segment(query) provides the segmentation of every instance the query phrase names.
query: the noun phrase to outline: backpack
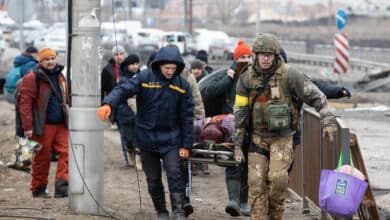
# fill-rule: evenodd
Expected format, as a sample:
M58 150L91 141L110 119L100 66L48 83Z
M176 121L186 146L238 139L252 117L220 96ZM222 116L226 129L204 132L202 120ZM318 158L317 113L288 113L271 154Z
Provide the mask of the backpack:
M23 79L22 77L21 79L19 79L16 85L16 88L14 92L15 107L16 117L15 121L16 131L16 136L24 137L24 131L22 125L21 116L20 112L19 107L21 92L21 86ZM33 72L36 77L36 82L37 92L36 97L40 96L39 95L40 81L41 80L37 73L34 70Z
M21 79L20 68L21 70L22 65L18 65L20 66L13 66L11 70L7 73L6 78L5 86L6 96L7 101L12 104L15 104L15 96L14 96L18 81Z
M206 92L208 85L208 83L217 77L220 77L221 75L225 75L227 70L226 68L222 68L211 73L205 77L200 80L198 86L199 84L199 88L201 95L205 110L205 115L206 117L210 117L222 114L223 108L222 110L225 100L221 98L212 97L208 96Z

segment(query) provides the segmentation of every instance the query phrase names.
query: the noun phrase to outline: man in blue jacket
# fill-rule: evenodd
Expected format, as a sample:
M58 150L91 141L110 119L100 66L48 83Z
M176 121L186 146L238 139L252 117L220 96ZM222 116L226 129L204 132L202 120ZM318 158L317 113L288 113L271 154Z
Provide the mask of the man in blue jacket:
M169 215L166 206L164 192L164 188L161 179L161 165L160 160L162 158L168 181L172 210L174 219L184 219L183 200L183 190L184 186L179 167L180 158L188 158L193 142L193 117L194 107L193 100L189 83L179 75L183 69L185 64L178 49L174 47L163 47L158 52L151 65L151 67L141 72L134 77L115 87L107 96L103 101L103 106L98 109L98 115L101 120L107 120L113 108L116 108L118 105L136 94L137 108L136 122L134 133L134 145L140 148L143 169L147 177L148 189L157 213L158 219L168 219Z

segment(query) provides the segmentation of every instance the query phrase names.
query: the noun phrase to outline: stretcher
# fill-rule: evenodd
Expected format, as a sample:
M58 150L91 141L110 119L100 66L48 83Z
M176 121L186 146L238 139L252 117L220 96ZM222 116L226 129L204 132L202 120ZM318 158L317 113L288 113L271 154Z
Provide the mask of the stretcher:
M234 160L234 147L233 143L216 143L212 141L207 141L202 143L194 143L192 148L191 155L189 159L189 162L214 164L220 166L237 166L241 163Z

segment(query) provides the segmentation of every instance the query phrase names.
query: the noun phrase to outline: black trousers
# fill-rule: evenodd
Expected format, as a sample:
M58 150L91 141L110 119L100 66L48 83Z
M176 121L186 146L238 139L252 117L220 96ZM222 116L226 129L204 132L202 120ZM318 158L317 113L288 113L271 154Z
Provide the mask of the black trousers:
M168 186L170 193L183 193L184 185L183 180L181 174L180 166L179 149L174 149L164 154L160 154L159 152L155 152L141 151L141 155L143 168L147 179L148 189L149 192L152 197L157 196L164 194L164 188L162 182L162 169L160 159L162 159L168 182Z

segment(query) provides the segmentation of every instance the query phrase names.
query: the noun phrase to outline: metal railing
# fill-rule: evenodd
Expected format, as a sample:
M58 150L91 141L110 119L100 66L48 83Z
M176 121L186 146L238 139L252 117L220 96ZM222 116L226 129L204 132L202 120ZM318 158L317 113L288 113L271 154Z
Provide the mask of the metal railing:
M349 128L345 127L340 119L337 119L337 133L334 138L334 142L330 142L329 136L322 138L322 127L319 113L310 108L304 107L302 117L302 145L295 150L295 161L294 168L290 175L290 188L303 198L303 212L309 212L309 203L319 208L318 195L321 171L323 169L335 169L337 166L337 160L341 150L348 144L351 151L354 166L364 174L368 183L370 183L368 176L360 150L358 142L355 134L350 134ZM356 215L360 219L379 219L379 212L369 184L358 212ZM322 220L331 217L322 211Z
M334 63L335 58L330 56L320 55L306 54L296 53L289 51L286 52L290 55L288 55L288 61L292 63L298 63L308 65L310 65L328 67L332 67ZM380 68L384 68L390 66L390 64L385 63L381 63L370 61L352 58L353 59L350 59L349 67L348 65L349 70L366 72L372 69Z

